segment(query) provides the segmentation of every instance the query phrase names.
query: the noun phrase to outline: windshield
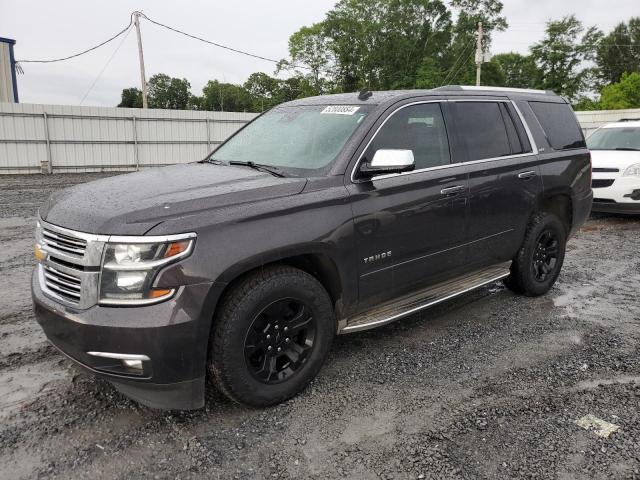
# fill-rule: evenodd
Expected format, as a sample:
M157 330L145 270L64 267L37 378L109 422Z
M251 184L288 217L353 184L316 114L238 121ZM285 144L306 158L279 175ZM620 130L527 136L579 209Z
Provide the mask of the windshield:
M592 150L640 150L640 127L626 127L622 128L602 128L593 133L587 140L588 148Z
M280 168L303 174L309 174L308 170L321 170L328 166L336 157L355 130L363 121L370 109L368 106L352 106L348 105L330 106L309 106L277 107L264 114L248 125L210 155L210 159L225 162L251 162Z

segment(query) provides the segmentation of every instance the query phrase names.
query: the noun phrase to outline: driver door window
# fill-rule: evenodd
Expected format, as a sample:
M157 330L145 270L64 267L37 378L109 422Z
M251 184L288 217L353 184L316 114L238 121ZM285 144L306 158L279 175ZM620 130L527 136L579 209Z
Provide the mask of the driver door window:
M413 151L415 162L415 170L450 164L450 155L449 144L443 116L439 103L426 103L408 106L399 110L389 117L372 141L365 154L365 158L370 161L378 149L407 149Z

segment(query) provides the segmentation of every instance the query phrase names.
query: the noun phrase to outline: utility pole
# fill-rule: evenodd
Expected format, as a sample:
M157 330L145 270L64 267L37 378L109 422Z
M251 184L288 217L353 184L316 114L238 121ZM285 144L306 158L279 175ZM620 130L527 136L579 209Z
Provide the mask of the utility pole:
M134 24L136 29L137 35L139 58L141 79L143 108L148 109L147 86L144 62L142 41L141 37L140 24L139 22L140 12L136 11L133 15L134 15Z
M482 22L478 22L477 31L477 39L475 61L476 59L476 86L481 86L481 74L482 64L484 60L483 43L483 29Z

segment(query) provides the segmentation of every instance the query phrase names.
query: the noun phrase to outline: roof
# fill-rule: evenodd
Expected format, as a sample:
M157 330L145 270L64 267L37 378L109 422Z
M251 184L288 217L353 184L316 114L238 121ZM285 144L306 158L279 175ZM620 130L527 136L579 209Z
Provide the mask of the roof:
M287 106L304 105L379 105L390 101L419 96L452 95L487 95L505 97L517 97L531 99L545 97L552 101L565 101L552 91L496 87L484 87L448 85L432 89L391 90L387 91L373 91L371 96L365 99L359 99L359 92L325 95L305 98L287 102Z
M601 128L640 128L640 118L638 119L623 119L613 123L606 124Z

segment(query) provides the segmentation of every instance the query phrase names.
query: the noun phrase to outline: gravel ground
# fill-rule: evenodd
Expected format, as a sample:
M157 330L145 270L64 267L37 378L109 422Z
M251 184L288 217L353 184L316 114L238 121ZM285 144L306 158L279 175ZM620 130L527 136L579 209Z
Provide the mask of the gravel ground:
M534 299L517 296L496 283L397 323L372 331L339 337L320 376L301 395L280 406L262 410L249 409L232 404L216 392L211 392L205 409L193 412L161 412L142 407L120 395L106 382L84 374L49 346L33 318L28 287L33 262L31 250L36 207L55 189L98 177L94 175L0 177L0 270L4 292L0 300L0 478L349 478L358 479L387 478L640 478L640 256L640 219L603 216L592 218L570 242L562 275L548 295ZM621 428L606 439L576 425L575 421L590 413Z

